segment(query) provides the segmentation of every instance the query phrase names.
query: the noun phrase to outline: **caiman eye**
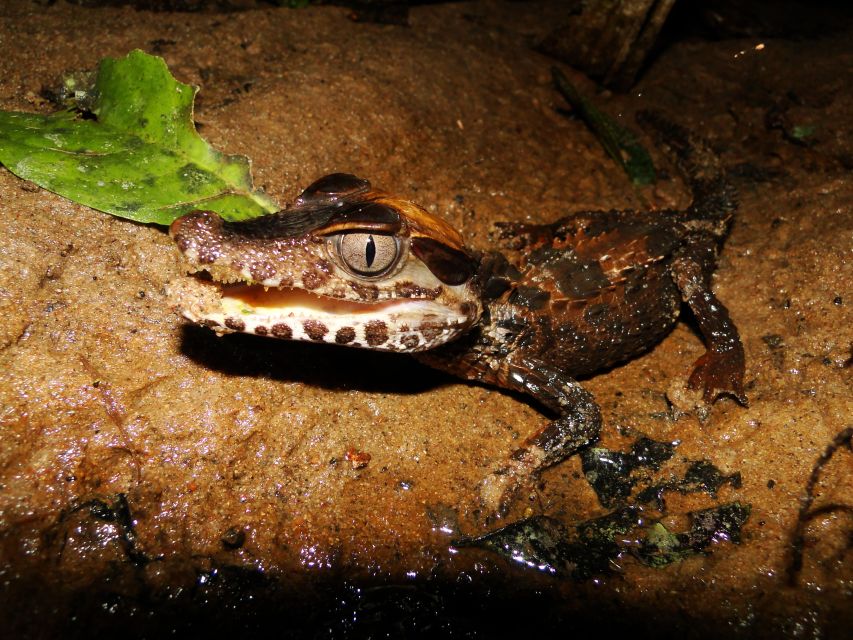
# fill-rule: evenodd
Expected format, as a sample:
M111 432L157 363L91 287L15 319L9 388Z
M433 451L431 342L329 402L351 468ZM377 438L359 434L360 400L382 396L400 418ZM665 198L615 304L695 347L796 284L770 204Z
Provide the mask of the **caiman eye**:
M339 236L337 246L340 257L346 267L356 274L368 276L380 275L394 265L399 253L399 244L396 238L390 235L366 233L344 233Z

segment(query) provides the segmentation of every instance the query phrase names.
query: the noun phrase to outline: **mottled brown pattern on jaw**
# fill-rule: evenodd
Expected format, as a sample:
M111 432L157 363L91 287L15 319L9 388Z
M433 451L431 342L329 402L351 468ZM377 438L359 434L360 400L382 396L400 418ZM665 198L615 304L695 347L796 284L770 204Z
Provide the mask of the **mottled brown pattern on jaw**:
M420 339L418 335L411 334L406 336L401 339L401 343L408 349L413 349L417 347L420 341Z
M367 284L354 281L350 281L349 284L350 288L355 292L359 299L367 301L373 301L377 299L379 295L379 288L374 284Z
M272 326L271 331L273 336L283 339L292 339L292 329L287 324L283 323L277 323Z
M306 269L302 274L302 287L307 290L311 290L319 288L328 282L332 269L332 265L326 260L318 258L314 262L313 267Z
M423 335L427 342L431 342L441 336L445 327L439 323L433 322L423 322L417 329L418 332Z
M328 332L328 328L321 322L314 320L305 320L303 323L303 328L310 339L314 341L322 341L324 337Z
M266 326L260 325L255 327L254 332L255 334L260 336L264 336L268 335L268 330Z
M306 269L302 275L302 287L307 290L312 290L321 287L328 279L328 275L316 269Z
M396 294L400 297L405 298L414 298L432 300L436 299L441 293L441 287L437 287L432 289L419 286L411 282L401 282L395 285Z
M198 251L198 263L203 264L213 264L219 256L220 254L218 247L201 247Z
M268 262L264 261L252 263L249 269L254 281L261 282L276 275L276 270L274 266Z
M367 323L365 327L365 337L369 346L377 346L385 343L388 339L388 330L385 322L378 320L374 320Z
M225 321L225 325L226 327L238 332L242 332L245 331L245 324L243 320L236 318L227 318Z
M317 258L315 263L318 270L327 276L331 274L332 270L332 264L328 261L321 258Z
M335 342L338 344L344 345L352 342L355 338L355 331L353 327L341 327L336 333Z

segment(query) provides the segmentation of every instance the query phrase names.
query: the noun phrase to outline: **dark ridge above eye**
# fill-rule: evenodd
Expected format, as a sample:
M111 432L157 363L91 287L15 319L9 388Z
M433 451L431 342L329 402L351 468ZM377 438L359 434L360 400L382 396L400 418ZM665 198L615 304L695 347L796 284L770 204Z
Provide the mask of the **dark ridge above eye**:
M393 207L375 202L358 202L327 205L305 205L283 210L276 213L240 222L228 222L223 225L225 230L236 235L251 238L272 239L299 236L312 231L321 234L344 230L380 231L386 233L397 233L402 227L400 214Z
M334 206L312 207L301 209L287 209L271 214L249 220L237 222L226 222L223 226L223 230L237 236L242 236L247 238L270 239L300 236L312 230L327 225L337 210Z
M391 233L398 231L401 227L401 216L397 209L391 206L376 202L362 202L343 206L334 211L325 227L346 228L354 230L359 229L366 231L376 230Z
M372 187L369 181L347 173L333 173L320 178L306 188L296 201L295 206L332 204L346 197L366 193Z

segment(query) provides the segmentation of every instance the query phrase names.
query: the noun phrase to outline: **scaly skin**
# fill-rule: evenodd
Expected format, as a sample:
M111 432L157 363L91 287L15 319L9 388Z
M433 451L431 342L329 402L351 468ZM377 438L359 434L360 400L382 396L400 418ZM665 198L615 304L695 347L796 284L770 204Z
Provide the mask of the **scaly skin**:
M450 226L413 204L371 189L368 182L343 173L325 177L307 189L290 209L245 223L225 223L211 212L194 212L172 224L171 232L193 271L205 271L213 280L188 279L171 285L172 299L186 317L223 333L234 331L412 353L422 362L462 378L526 393L557 415L486 476L478 494L489 515L503 515L517 491L545 468L563 460L599 439L601 412L591 395L575 379L634 357L660 341L672 329L684 301L692 311L707 345L707 351L696 363L687 386L701 390L707 404L726 394L746 405L743 387L744 354L737 330L710 287L710 277L735 208L734 196L716 157L703 142L657 116L643 114L640 119L671 149L693 192L694 201L685 211L579 211L548 225L499 224L502 251L472 252Z

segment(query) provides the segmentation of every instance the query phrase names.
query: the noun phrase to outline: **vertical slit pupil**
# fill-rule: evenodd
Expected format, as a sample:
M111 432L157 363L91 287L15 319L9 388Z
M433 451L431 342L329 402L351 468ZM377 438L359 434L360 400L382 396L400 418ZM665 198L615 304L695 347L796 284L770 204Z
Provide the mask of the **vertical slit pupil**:
M365 253L366 263L367 267L371 267L374 261L376 254L376 248L374 240L372 235L369 235L365 249Z

